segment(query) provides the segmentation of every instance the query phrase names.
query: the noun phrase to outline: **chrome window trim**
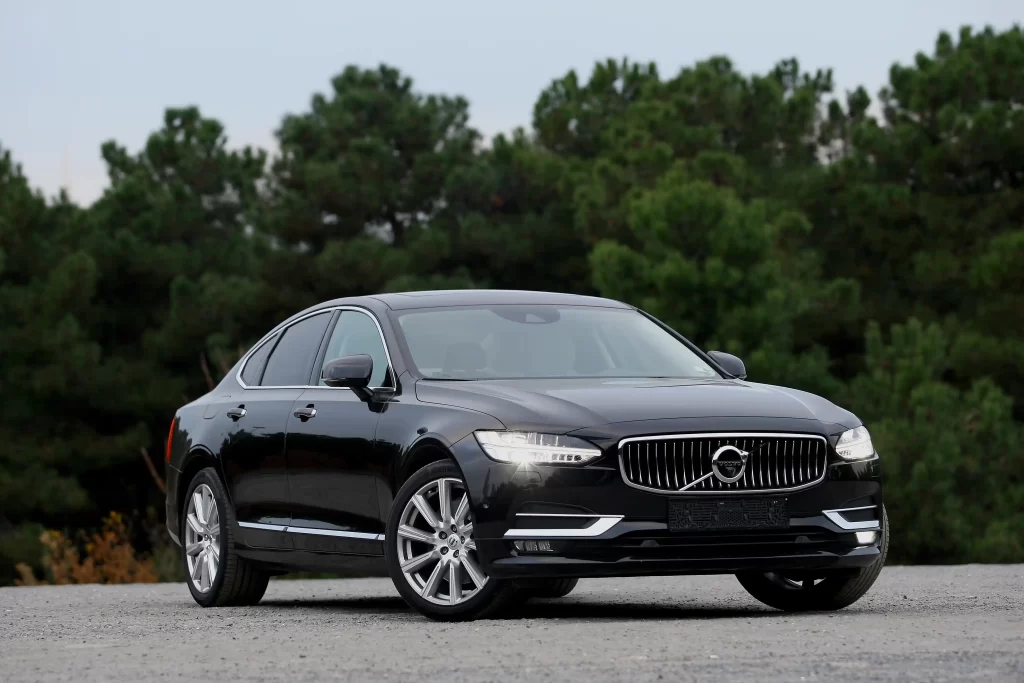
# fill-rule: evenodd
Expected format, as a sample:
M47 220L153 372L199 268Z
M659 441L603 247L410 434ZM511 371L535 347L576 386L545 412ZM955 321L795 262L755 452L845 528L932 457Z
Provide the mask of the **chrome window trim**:
M557 518L561 517L596 518L595 522L586 528L558 528L542 529L528 528L524 529L516 528L507 530L503 537L507 539L523 539L554 538L563 539L592 538L603 534L618 524L625 517L621 515L586 515L527 513L518 513L516 517L550 517Z
M235 376L236 381L243 389L252 390L285 389L307 389L311 388L337 390L341 389L351 391L349 387L328 387L317 384L313 385L292 385L248 386L242 379L241 375L251 355L277 334L283 334L285 330L302 321L316 315L337 311L352 311L365 314L374 322L383 345L388 363L388 367L386 375L391 377L393 387L397 385L392 358L379 320L369 309L357 306L347 305L340 305L316 310L292 321L284 326L276 327L267 334L256 344L243 357ZM372 391L388 387L368 387L366 388ZM267 363L273 354L272 350L267 359ZM329 331L333 333L333 328Z
M313 535L319 535L366 540L372 540L381 541L385 540L385 536L381 534L312 528L247 522L238 522L240 527L268 531L272 531Z
M877 505L828 510L823 510L823 515L843 530L852 531L857 531L880 530L880 523L878 520L856 521L848 521L841 514L845 512L850 512L877 508Z
M787 493L803 490L819 484L826 478L829 469L828 456L829 441L823 436L817 434L766 432L713 432L711 433L689 433L631 437L621 439L618 443L618 460L620 476L625 484L636 489L669 496L685 495L757 495L767 493ZM764 489L763 488L730 490L698 491L689 490L671 491L649 487L631 482L625 474L623 458L623 446L628 443L635 442L678 439L713 438L716 437L760 437L805 438L819 439L826 444L826 459L821 476L815 480L796 487Z

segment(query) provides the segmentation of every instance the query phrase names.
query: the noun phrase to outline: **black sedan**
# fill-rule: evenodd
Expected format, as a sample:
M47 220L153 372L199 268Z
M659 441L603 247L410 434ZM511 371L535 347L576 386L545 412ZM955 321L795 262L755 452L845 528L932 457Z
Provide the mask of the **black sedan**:
M730 573L759 601L784 610L839 609L865 594L884 564L889 534L881 494L880 463L867 430L855 415L811 393L746 381L743 362L723 352L703 352L664 324L632 306L605 299L537 292L458 291L391 294L334 300L312 307L282 322L256 344L212 392L177 411L167 438L167 526L181 549L192 595L203 606L256 604L272 575L292 571L388 572L408 604L433 619L464 619L493 614L515 599L565 596L581 577Z

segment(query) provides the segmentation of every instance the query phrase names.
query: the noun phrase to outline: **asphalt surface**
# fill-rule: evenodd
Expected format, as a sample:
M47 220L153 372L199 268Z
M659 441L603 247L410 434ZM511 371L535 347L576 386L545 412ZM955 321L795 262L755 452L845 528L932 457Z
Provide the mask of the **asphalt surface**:
M586 580L566 599L528 602L506 618L457 624L434 624L408 609L386 579L274 581L258 607L203 609L194 604L184 584L0 588L0 681L152 681L156 680L231 681L475 681L520 680L559 681L886 681L1024 681L1024 565L950 567L888 567L865 599L838 613L788 615L765 608L748 596L732 576Z

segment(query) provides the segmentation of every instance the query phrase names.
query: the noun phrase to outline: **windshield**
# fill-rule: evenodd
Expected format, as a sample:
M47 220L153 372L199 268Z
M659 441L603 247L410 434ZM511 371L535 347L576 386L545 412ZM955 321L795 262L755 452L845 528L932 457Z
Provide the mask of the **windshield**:
M492 305L490 306L426 309L392 313L402 334L412 362L423 377L433 379L550 378L599 377L644 378L715 378L719 375L683 343L636 310L554 305Z

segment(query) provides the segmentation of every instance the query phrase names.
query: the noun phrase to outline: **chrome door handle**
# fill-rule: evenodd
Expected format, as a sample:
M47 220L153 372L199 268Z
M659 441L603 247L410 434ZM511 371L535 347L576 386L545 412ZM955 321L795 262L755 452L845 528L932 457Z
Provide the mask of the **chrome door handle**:
M294 412L294 416L298 418L303 421L305 421L316 416L317 411L312 405L306 406L308 407L298 409Z
M232 408L226 411L227 416L231 417L234 420L238 420L246 415L246 409L241 405L236 408Z

